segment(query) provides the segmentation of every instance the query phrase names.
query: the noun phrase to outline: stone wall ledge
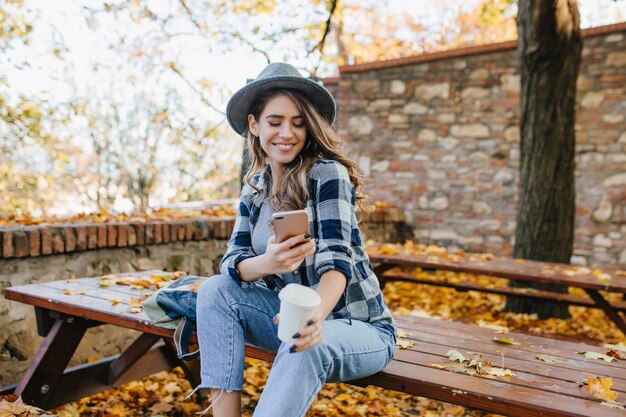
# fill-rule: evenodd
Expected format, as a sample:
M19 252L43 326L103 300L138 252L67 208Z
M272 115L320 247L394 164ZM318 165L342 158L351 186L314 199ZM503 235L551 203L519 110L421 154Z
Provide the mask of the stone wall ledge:
M0 227L0 260L66 254L91 250L124 248L189 241L222 240L229 239L235 224L235 216L220 217L165 221L84 223L50 224L31 226L18 226ZM404 221L404 215L401 209L393 207L376 208L374 212L359 215L363 224L397 223Z
M217 239L228 239L232 232L236 217L221 217L219 218L202 218L185 220L133 222L83 223L51 224L32 226L13 226L0 228L0 240L1 244L0 259L8 259L34 257L63 254L109 248L122 248L188 241L197 241Z

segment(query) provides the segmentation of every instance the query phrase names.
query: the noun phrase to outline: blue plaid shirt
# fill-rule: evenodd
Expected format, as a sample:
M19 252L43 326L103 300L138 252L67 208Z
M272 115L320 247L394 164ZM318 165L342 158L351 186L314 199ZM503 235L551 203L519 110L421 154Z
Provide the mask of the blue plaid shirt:
M329 160L319 160L308 174L308 188L309 194L305 209L308 213L310 231L317 244L316 253L307 258L293 274L299 276L302 284L316 289L321 277L326 271L336 270L344 274L347 279L347 285L343 295L329 316L330 319L349 318L368 322L379 321L387 323L395 329L395 323L384 301L377 278L373 271L368 257L364 249L361 233L356 219L355 190L349 178L348 170L340 162ZM258 220L260 211L264 198L246 184L242 191L238 214L227 252L221 262L220 269L223 274L231 276L244 288L262 284L263 280L248 282L242 280L236 267L239 262L258 255L252 250L251 237ZM269 179L268 169L254 177L255 185L262 190ZM265 277L265 282L282 283L280 276Z

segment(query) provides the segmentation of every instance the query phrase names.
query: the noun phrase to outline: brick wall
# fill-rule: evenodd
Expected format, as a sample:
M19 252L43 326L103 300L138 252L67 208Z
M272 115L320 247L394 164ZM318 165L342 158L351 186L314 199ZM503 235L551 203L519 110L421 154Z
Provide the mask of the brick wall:
M340 68L340 78L325 80L338 99L340 130L369 180L368 194L374 198L392 202L404 208L407 223L412 225L417 241L454 246L470 251L487 251L509 256L514 242L517 197L519 186L519 115L520 83L516 42L507 42ZM602 263L626 263L626 24L618 24L584 31L584 48L578 87L576 180L577 204L575 253L572 261L579 264Z
M34 257L79 252L90 250L109 248L119 248L185 241L194 241L212 239L224 239L229 237L234 225L234 218L227 219L199 219L187 221L171 221L69 224L29 226L0 227L0 241L2 245L0 253L0 259Z

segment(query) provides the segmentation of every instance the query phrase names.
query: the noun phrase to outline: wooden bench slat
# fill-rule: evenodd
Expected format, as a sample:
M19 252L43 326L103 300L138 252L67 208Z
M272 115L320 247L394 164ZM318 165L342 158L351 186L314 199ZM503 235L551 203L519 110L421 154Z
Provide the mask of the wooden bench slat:
M94 293L77 294L79 293L65 294L62 289L39 284L31 290L36 290L36 294L32 293L20 293L25 299L40 300L49 300L51 304L60 306L67 305L72 306L77 309L94 310L99 310L111 312L113 314L123 314L129 311L129 307L127 301L122 300L117 304L113 303L110 298L99 296ZM7 291L7 298L12 299L13 292Z
M566 395L577 398L587 399L591 394L585 389L578 386L578 381L569 381L558 378L526 372L515 367L505 363L506 368L514 372L515 375L508 377L491 377L487 375L473 375L474 378L494 380L516 387L525 387L535 389L541 386L543 391ZM454 370L454 363L448 360L446 356L441 356L426 352L422 352L407 349L396 352L394 356L394 360L411 364L418 364L427 367L433 367L430 365L437 364L447 365ZM612 389L618 391L618 395L621 397L624 391L619 389L613 385ZM448 370L447 372L453 373L453 371Z
M626 392L626 378L623 372L617 370L613 373L602 374L591 364L584 364L588 366L577 369L566 368L558 365L558 363L547 363L534 359L530 360L504 356L504 368L509 369L514 372L521 372L538 376L552 378L570 383L576 383L581 382L581 378L587 371L589 376L612 377L614 382L613 389L619 391ZM404 358L408 352L413 352L424 354L434 355L436 362L423 363L426 365L438 364L454 366L454 362L449 361L447 352L454 347L447 345L421 340L417 340L414 345L407 349L397 350L393 358L400 360L405 360ZM494 365L498 367L502 366L502 358L500 355L488 353L480 351L481 360L491 361ZM468 357L475 357L471 355L468 355L466 350L457 348L455 349Z
M104 289L101 291L91 290L82 294L75 291L81 291L83 287L72 284L67 284L67 286L57 287L46 284L37 284L36 293L33 297L44 298L57 302L59 304L68 304L80 308L88 310L97 309L117 314L131 314L129 304L131 296L108 292ZM71 293L64 293L64 289L71 291ZM111 300L116 300L120 303L115 303ZM118 297L121 295L126 298ZM31 294L23 294L28 296Z
M538 416L536 409L542 410L541 416L599 416L614 417L626 415L618 410L603 414L597 414L607 408L596 401L584 400L589 397L581 388L579 392L573 392L575 388L562 387L567 393L557 393L541 389L537 386L520 386L501 379L489 379L449 372L431 367L427 355L421 356L422 364L415 357L406 362L406 356L420 353L396 350L394 358L384 370L373 376L350 382L362 386L372 385L384 388L458 404L470 408L486 410L514 417ZM275 354L248 345L245 352L248 356L267 361L273 361ZM531 401L536 410L528 411L528 402L516 401L521 397ZM564 406L562 405L570 400L574 403Z
M146 293L151 293L156 290L153 288L134 288L129 285L119 284L112 284L109 286L104 286L100 285L101 280L97 277L91 278L83 278L76 280L63 280L51 281L43 283L39 283L39 285L45 285L63 289L66 288L74 288L86 291L99 291L103 290L122 295L133 296L142 295Z
M626 293L626 277L617 274L617 270L613 271L612 278L605 283L601 282L597 277L590 274L568 276L564 271L573 269L572 265L555 263L526 261L519 263L512 259L502 258L474 262L467 260L456 263L439 258L434 262L431 255L387 255L373 254L368 257L375 263L384 263L401 266L418 267L425 269L438 269L483 275L549 284L561 284L581 288L585 288ZM547 269L553 270L551 274L543 272Z
M141 291L137 290L133 293L122 291L118 291L114 288L97 288L79 283L50 282L38 284L40 287L63 293L64 290L72 291L72 294L65 294L69 297L81 298L81 304L88 305L88 301L82 301L91 299L104 300L113 305L112 300L117 300L119 303L128 305L132 300L151 293L151 291Z
M476 326L470 326L460 323L447 321L441 325L438 321L411 316L401 316L396 319L400 327L412 329L413 337L418 338L422 336L421 330L426 330L423 335L441 342L446 341L452 345L465 345L469 351L483 351L494 354L504 353L505 355L514 354L518 355L526 352L530 355L544 354L564 359L570 359L575 362L561 362L569 366L576 364L590 363L599 371L604 371L608 373L612 370L618 369L622 370L626 369L626 361L614 361L609 363L599 360L590 360L579 354L580 351L589 351L600 352L606 348L590 345L574 343L566 341L539 337L521 333L497 334L493 330ZM494 337L512 337L521 345L511 345L484 342ZM528 359L523 357L517 357L517 359Z
M578 383L582 375L580 370L575 371L558 367L552 364L537 361L534 363L528 360L522 359L506 358L506 368L515 372L517 376L509 378L503 378L491 379L484 376L474 376L475 378L488 379L515 386L523 386L534 389L538 386L548 388L548 392L554 392L560 394L584 399L589 397L589 393L583 388L579 388ZM446 346L417 340L416 344L407 349L396 349L393 360L395 362L403 362L409 365L418 365L429 367L433 364L454 364L447 360L447 351L459 345ZM626 393L626 380L618 377L626 377L623 372L617 370L613 387L615 391ZM273 354L248 345L248 349L257 350L256 358L267 360L273 360ZM606 377L593 372L596 364L583 362L578 364L584 366L590 375ZM491 355L483 354L483 358L489 360L496 364L501 360L500 355L495 354ZM415 330L399 325L404 330ZM407 339L416 340L412 335ZM423 331L418 336L424 336ZM442 337L435 334L435 338ZM460 347L455 348L462 351Z
M458 282L458 283L443 279L442 280L418 278L410 273L392 271L394 272L384 274L383 279L388 280L401 281L451 288L461 291L476 291L508 296L515 296L545 299L570 305L599 308L589 297L571 294L564 294L546 291L534 290L530 291L524 288L500 287L488 287L469 281ZM617 311L626 311L626 302L621 301L610 303Z
M514 333L515 341L521 344L514 346L503 344L493 343L493 345L501 348L514 347L518 348L526 346L546 350L554 351L558 349L560 353L552 356L557 356L573 358L581 358L578 352L582 350L609 350L600 346L588 344L583 342L576 342L554 338L512 331L508 333L500 333L495 329L475 325L471 325L457 321L442 320L411 315L403 315L395 317L398 323L402 322L404 327L410 327L416 330L426 327L434 333L443 335L465 337L471 339L478 340L482 337L494 338L492 337L505 338ZM611 365L620 364L626 367L626 361L614 361ZM442 321L446 323L443 330L440 325ZM451 329L457 333L451 334Z
M540 415L558 417L624 417L624 410L611 409L596 402L543 391L538 388L514 387L501 381L478 379L468 375L450 373L428 367L396 361L392 361L382 372L372 377L364 378L362 382L411 394L458 404L468 408L486 410L513 417L532 417ZM532 403L532 410L528 407Z
M130 329L146 332L166 337L172 337L173 330L155 326L144 312L130 313L127 305L113 305L109 302L91 297L81 300L80 296L73 295L68 297L60 292L40 287L51 292L34 295L21 288L5 288L5 298L62 313L85 318ZM89 306L87 308L83 302L88 299Z

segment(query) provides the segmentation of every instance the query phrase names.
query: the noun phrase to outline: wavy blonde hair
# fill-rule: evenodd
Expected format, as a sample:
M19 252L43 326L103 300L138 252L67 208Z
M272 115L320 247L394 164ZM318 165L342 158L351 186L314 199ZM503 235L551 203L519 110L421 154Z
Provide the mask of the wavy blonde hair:
M363 186L364 178L358 171L356 163L345 155L342 149L342 141L339 135L319 113L309 100L295 90L281 89L269 89L257 99L249 111L258 122L262 112L270 99L280 95L290 98L298 108L306 126L307 133L304 147L291 163L285 165L280 184L272 184L272 192L269 196L253 184L253 177L260 172L265 169L267 156L261 147L259 138L247 131L247 144L251 161L250 166L245 176L245 182L262 196L267 199L275 210L291 210L304 209L308 196L307 175L318 159L326 159L338 161L347 168L351 182L355 188L356 201L359 208L363 210L362 202L366 197L360 192Z

